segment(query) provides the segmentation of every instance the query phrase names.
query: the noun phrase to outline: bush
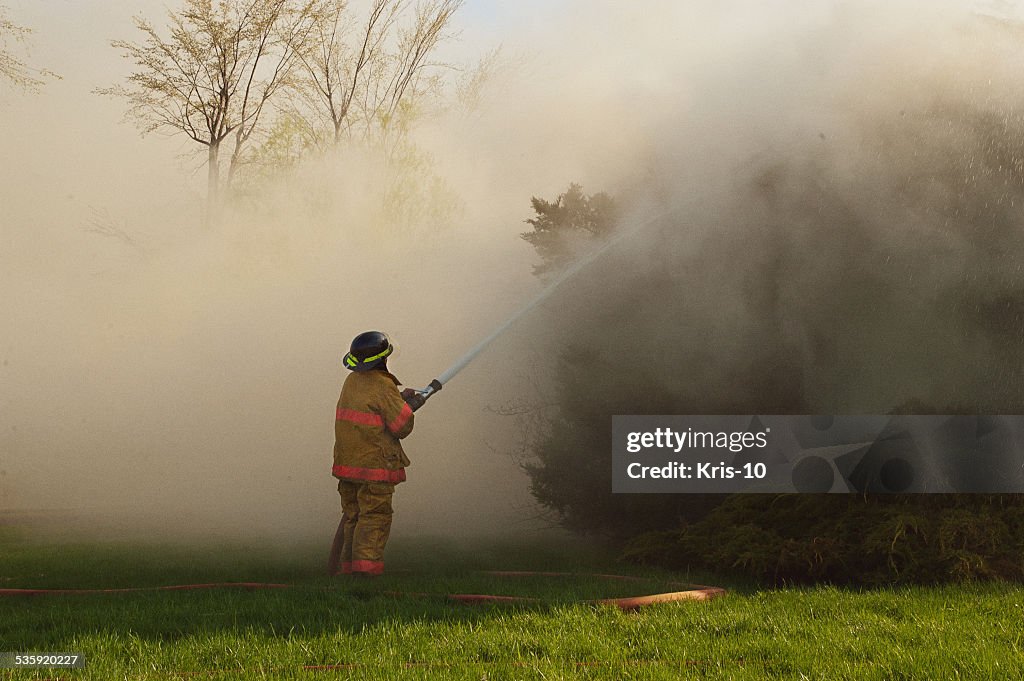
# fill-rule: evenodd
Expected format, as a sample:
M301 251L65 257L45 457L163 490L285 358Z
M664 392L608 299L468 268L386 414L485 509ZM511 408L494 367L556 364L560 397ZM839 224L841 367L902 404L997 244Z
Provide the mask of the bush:
M933 583L985 579L1024 579L1024 495L936 495L863 497L846 495L733 495L700 520L676 530L642 534L630 541L623 556L628 560L677 568L700 567L749 576L768 583L829 582L843 584Z

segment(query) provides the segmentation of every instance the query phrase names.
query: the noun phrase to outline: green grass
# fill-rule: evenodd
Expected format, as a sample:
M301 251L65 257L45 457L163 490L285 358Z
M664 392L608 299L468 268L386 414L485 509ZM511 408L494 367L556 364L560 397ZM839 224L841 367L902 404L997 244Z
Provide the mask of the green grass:
M7 531L0 535L0 587L31 588L140 586L221 581L274 581L296 585L287 591L231 590L0 598L0 651L74 651L88 656L87 669L0 672L0 678L33 679L392 679L396 678L495 679L673 679L677 678L796 679L1018 679L1024 676L1024 587L999 584L861 591L827 588L764 590L703 575L682 575L621 565L599 551L578 544L474 545L434 541L395 541L388 554L389 575L373 582L321 577L325 547L294 549L286 553L240 546L163 547L111 542L69 546L30 540ZM579 602L584 599L678 590L679 581L695 581L729 587L730 595L716 601L658 605L633 613ZM593 578L496 578L475 571L488 568L611 572L641 576L644 581L629 583ZM539 598L539 602L474 606L449 602L440 595L451 592L508 594ZM390 595L389 591L438 594L424 597Z

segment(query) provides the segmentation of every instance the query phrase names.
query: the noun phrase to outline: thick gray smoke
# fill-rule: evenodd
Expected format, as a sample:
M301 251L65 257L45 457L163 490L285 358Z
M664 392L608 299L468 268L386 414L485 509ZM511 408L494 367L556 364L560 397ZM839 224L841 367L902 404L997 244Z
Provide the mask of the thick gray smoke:
M89 90L119 77L101 39L82 47L106 55L88 70L46 51L42 24L36 54L66 77L32 100L10 98L0 116L28 132L82 101L80 126L4 138L0 151L21 163L3 169L3 336L0 340L0 508L110 510L123 522L172 531L327 537L339 513L329 472L334 400L344 377L339 358L353 335L372 327L388 331L400 346L391 368L409 384L425 384L536 293L530 248L518 239L532 194L552 198L572 181L619 195L633 222L674 206L678 216L629 240L592 276L569 284L564 298L498 341L425 408L407 448L414 463L398 495L396 532L493 533L532 527L528 482L505 453L519 442L515 424L487 408L533 397L532 386L556 376L558 357L578 327L590 343L578 371L627 389L638 413L654 406L687 412L767 405L827 412L888 410L912 400L998 411L1016 403L1021 313L1021 98L1013 67L1021 38L1006 22L943 3L590 2L540 10L551 20L517 24L505 41L513 65L497 73L476 111L452 113L418 130L439 182L422 175L398 220L379 168L355 158L314 159L272 182L213 234L197 229L197 193L170 160L170 148L117 125L118 107L89 100ZM636 346L621 334L603 346L584 330L596 321L642 334ZM614 359L638 352L652 357L625 366Z
M681 108L657 107L659 114L677 116L650 156L646 186L636 185L625 196L652 194L682 208L660 228L639 235L575 300L590 316L625 315L594 351L611 366L631 348L652 350L650 362L627 368L638 373L634 383L659 384L696 411L738 404L832 412L883 412L916 400L921 406L1014 411L1022 397L1014 371L1020 368L1021 214L1024 117L1010 67L1020 50L1018 28L991 17L939 8L925 19L901 8L836 4L811 15L785 15L797 25L784 30L766 17L773 38L728 51L696 81L678 76L693 94Z
M637 184L624 196L659 196L678 211L631 240L566 291L542 325L559 361L550 364L547 398L559 404L553 420L537 429L534 490L571 525L592 530L674 523L684 501L611 497L608 481L607 417L624 413L1019 413L1024 406L1021 386L1024 285L1021 204L1024 199L1024 117L1010 66L1020 50L1018 27L1001 18L948 8L915 16L910 6L835 5L815 14L789 16L800 26L781 29L766 16L767 41L752 40L701 75L684 107L655 109L676 114L660 147L651 149L646 185Z

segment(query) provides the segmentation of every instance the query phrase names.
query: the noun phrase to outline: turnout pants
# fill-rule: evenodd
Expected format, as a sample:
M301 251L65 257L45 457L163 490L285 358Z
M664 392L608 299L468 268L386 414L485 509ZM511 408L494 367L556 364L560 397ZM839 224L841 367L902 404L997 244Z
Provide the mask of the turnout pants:
M343 542L340 561L342 574L357 573L380 576L384 570L383 554L390 532L393 511L392 504L394 485L385 483L358 483L341 480L338 487L343 511Z

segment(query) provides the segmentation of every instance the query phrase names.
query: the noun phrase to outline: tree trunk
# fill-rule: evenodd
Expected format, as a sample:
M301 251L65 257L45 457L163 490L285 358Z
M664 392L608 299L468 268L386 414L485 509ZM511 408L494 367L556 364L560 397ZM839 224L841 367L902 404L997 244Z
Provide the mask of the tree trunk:
M206 211L204 223L207 228L211 228L215 225L219 211L219 142L209 144L208 149L208 187Z
M240 125L235 138L235 144L229 161L229 165L226 182L224 188L230 201L232 193L231 192L236 171L240 164L240 152L242 146L246 140L242 133L244 127Z

